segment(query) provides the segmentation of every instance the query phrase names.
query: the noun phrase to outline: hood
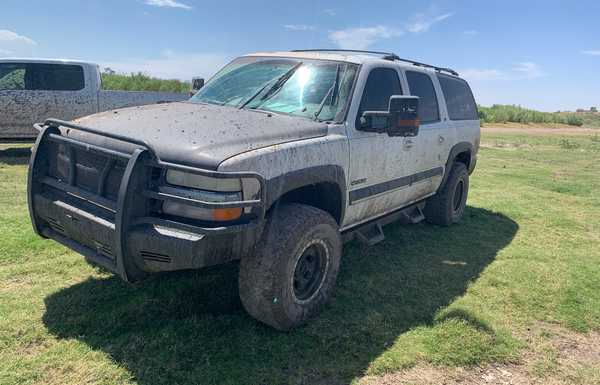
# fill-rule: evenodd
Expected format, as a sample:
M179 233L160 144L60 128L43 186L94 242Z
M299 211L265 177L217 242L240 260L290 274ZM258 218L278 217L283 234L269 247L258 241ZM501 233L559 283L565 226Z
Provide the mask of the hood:
M104 112L75 120L76 124L102 131L142 140L149 144L161 160L214 170L225 159L247 151L292 141L327 135L327 124L304 118L252 110L242 110L235 108L185 102L176 103L141 106ZM135 146L104 137L74 130L66 130L66 135L88 143L123 151L131 152Z

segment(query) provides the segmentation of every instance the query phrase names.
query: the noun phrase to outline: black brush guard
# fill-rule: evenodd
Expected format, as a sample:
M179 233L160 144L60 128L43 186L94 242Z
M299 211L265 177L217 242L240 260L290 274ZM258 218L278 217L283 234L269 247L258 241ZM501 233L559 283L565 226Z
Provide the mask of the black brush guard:
M264 178L257 173L245 172L218 172L162 161L150 145L142 141L115 134L107 133L60 120L49 119L42 125L37 123L34 127L40 131L33 148L29 164L27 192L30 216L35 232L42 237L51 238L83 255L90 260L117 274L125 280L130 280L128 275L132 261L128 261L127 233L131 227L145 224L161 226L190 233L206 235L238 232L261 222L265 214L266 191ZM259 187L258 194L251 199L234 202L208 202L162 193L150 183L152 171L158 169L172 169L215 178L255 179ZM36 199L49 195L49 189L80 203L69 206L83 217L91 219L105 234L110 244L87 245L61 233L59 225L53 224L51 219L40 216L36 211ZM217 227L205 227L151 215L150 200L165 201L170 200L189 205L213 209L239 207L252 214L246 223ZM84 189L76 183L78 172L77 151L100 156L106 159L94 189ZM89 133L132 144L135 148L131 154L86 143L61 134L60 127ZM51 161L59 154L53 152L52 144L64 146L68 155L66 178L57 178L51 175L50 168ZM115 200L106 198L106 182L111 170L118 162L125 164ZM97 211L109 214L98 216Z

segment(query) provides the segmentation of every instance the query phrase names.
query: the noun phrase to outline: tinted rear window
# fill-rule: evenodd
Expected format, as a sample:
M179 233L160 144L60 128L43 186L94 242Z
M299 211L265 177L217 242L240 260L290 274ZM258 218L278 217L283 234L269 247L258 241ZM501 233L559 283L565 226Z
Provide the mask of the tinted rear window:
M37 63L0 63L0 90L37 90L60 91L75 91L83 89L85 86L83 67L77 65L47 64Z
M437 98L434 86L429 75L420 72L408 71L407 70L406 75L410 90L411 95L418 96L419 98L419 112L421 123L427 123L439 121L439 110Z
M475 120L479 118L475 101L469 86L464 80L444 75L437 75L447 104L448 113L451 120Z
M25 76L26 68L24 64L16 63L0 63L0 90L21 90L25 89Z

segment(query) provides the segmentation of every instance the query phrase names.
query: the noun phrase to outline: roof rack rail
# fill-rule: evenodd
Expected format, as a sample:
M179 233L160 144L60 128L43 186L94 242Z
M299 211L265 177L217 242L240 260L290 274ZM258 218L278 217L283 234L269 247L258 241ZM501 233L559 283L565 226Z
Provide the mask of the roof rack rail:
M449 68L435 66L420 62L408 59L401 58L396 54L391 52L373 51L363 50L341 49L301 49L299 50L294 50L291 52L344 52L361 53L377 55L381 55L383 60L399 61L406 62L417 66L434 69L439 72L446 72L451 74L455 76L459 76L458 72L455 71Z

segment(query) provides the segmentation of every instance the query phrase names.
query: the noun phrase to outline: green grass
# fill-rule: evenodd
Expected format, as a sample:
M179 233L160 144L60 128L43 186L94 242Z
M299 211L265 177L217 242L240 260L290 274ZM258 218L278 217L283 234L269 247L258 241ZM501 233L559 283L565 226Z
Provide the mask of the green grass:
M142 91L152 91L177 92L186 93L190 91L190 83L177 80L171 80L161 79L149 76L142 73L141 72L128 74L114 74L105 72L101 74L102 78L102 89L109 90Z
M556 113L542 112L513 105L496 105L490 107L478 106L480 118L483 123L505 123L510 122L527 124L532 123L549 123L566 124L574 126L581 126L585 123L580 114L570 113Z
M425 224L386 226L387 241L367 250L354 243L346 245L335 299L317 320L291 333L279 333L253 320L242 310L237 291L237 264L230 264L200 271L162 275L133 286L85 263L82 257L50 241L40 239L31 232L25 199L26 149L0 150L0 322L0 384L111 384L134 383L147 385L177 383L228 384L347 384L367 374L377 375L424 363L442 366L481 365L490 362L518 362L531 347L525 331L542 323L556 324L578 333L600 328L600 142L588 136L566 137L493 134L485 136L464 221L446 229ZM552 352L544 352L533 371L541 373L552 364ZM577 372L581 383L597 377L598 367Z

